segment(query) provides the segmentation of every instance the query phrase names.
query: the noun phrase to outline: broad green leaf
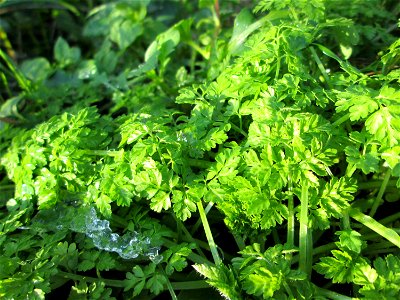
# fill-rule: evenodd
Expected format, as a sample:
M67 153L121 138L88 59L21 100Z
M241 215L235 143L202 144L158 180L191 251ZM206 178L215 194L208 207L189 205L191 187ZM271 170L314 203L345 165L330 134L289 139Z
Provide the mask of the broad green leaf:
M26 77L27 78L34 82L38 83L48 78L49 75L51 74L52 70L51 66L47 59L42 57L38 57L30 60L26 60L22 63L20 67L21 71Z
M241 36L241 35L251 24L254 20L254 18L250 11L247 9L243 9L238 15L235 19L234 24L232 36L230 42L231 46L231 52L233 53L243 44L244 40L247 36L245 35Z
M20 95L9 99L8 99L1 105L0 110L0 118L3 118L10 117L14 116L20 119L24 119L24 117L19 113L19 109L18 107L24 99L23 94Z
M236 54L240 47L244 42L249 35L262 26L266 23L282 18L287 17L288 13L284 11L275 11L271 12L266 16L252 23L251 13L247 10L243 10L238 16L235 22L235 26L237 29L235 33L229 42L228 47L228 51L232 54Z
M70 47L68 43L63 38L59 37L56 42L54 48L54 57L61 67L65 67L78 62L80 58L81 54L80 49L76 47Z
M122 51L132 44L143 32L143 28L140 23L136 23L126 20L121 22L117 22L112 25L110 33L110 39L116 43Z
M78 67L77 74L78 78L82 80L93 79L98 73L98 71L94 60L82 60Z

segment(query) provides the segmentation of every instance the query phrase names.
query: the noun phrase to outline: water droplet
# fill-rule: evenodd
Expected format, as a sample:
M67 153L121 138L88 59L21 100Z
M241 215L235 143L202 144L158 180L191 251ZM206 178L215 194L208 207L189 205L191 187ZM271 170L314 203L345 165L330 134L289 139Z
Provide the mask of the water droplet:
M156 255L154 256L149 256L149 258L153 263L158 264L162 262L163 258L163 256L161 255Z

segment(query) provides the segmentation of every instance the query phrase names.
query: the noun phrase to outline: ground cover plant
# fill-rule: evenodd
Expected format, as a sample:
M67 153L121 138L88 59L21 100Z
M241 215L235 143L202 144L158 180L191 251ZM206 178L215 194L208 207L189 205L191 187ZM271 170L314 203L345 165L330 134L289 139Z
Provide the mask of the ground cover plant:
M287 0L221 1L215 0L149 1L0 1L0 97L0 299L373 299L398 299L400 292L400 238L398 202L400 198L400 73L399 2L392 0Z

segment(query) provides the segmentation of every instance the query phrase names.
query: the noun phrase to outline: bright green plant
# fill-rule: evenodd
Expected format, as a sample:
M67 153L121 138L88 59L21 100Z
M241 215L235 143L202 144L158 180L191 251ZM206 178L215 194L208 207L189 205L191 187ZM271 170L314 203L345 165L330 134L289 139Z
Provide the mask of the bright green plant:
M1 248L0 297L12 299L41 299L69 286L69 298L86 297L90 299L151 299L163 292L173 299L195 299L198 289L207 289L203 297L219 297L211 287L227 299L395 299L399 291L399 212L391 211L399 198L400 178L400 144L399 42L394 34L400 5L394 1L323 1L260 0L251 9L232 2L200 1L196 7L189 1L170 4L181 9L189 17L180 19L171 12L167 20L157 13L157 1L116 1L89 7L82 35L78 40L61 37L55 38L53 57L36 57L17 64L1 50L3 83L11 93L1 106L0 140L8 145L0 148L3 177L0 186L8 195L1 199ZM92 44L87 51L80 43Z

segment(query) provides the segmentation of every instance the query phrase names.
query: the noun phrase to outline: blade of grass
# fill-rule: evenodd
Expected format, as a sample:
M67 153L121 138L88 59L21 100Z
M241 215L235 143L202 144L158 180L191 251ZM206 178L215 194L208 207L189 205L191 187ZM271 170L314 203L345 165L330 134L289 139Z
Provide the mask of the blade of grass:
M0 56L4 61L11 72L12 74L15 78L22 89L26 91L30 91L31 88L30 81L27 79L25 77L22 73L15 65L11 58L2 50L0 48Z
M311 274L312 264L312 256L311 233L308 227L308 209L309 197L308 188L309 188L307 180L302 180L302 185L301 196L300 203L301 201L300 216L300 220L299 243L299 269L307 274L310 279Z
M223 263L218 253L217 247L214 241L211 231L205 212L201 201L200 200L197 204L198 209L203 226L206 236L207 240L209 244L210 248L214 261L214 262L217 266Z
M191 232L192 235L196 232L201 224L201 219L199 219L195 224L192 229ZM210 211L214 204L213 202L209 202L205 209L205 214L207 215L209 211Z
M400 248L400 237L393 229L389 228L386 227L374 219L369 216L364 214L358 210L354 208L350 208L349 210L349 214L351 217L377 233L381 236Z

